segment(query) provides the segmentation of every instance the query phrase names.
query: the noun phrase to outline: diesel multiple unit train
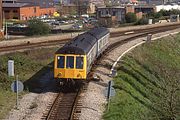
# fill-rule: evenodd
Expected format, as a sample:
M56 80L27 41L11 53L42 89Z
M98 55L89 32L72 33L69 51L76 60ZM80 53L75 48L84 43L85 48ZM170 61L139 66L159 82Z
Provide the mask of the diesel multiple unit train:
M60 82L65 83L66 83L72 80L75 81L81 80L82 81L86 80L87 78L88 73L89 73L92 66L92 65L99 55L107 48L109 40L110 33L108 29L103 27L97 27L99 28L94 28L76 37L67 43L55 53L54 68L54 78Z

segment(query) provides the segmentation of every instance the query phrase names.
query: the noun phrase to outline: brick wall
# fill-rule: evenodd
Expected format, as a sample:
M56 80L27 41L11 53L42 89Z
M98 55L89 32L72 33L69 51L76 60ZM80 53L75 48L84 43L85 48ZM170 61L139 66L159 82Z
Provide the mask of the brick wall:
M36 17L44 15L53 15L54 11L55 13L55 8L40 8L39 6L36 6L32 7L24 7L20 8L20 19L23 20L27 20L31 18L32 17Z
M34 6L36 7L26 7L20 8L20 19L23 20L27 20L31 18L32 17L36 17L41 16L46 14L47 15L53 15L54 11L55 13L55 8L41 8L38 6Z
M41 16L46 14L47 15L53 15L54 11L55 13L55 8L41 8L38 6L33 6L31 7L12 8L3 8L3 10L5 14L5 18L8 19L15 19L24 20L28 20L33 17L36 17Z
M60 11L62 15L73 14L77 13L77 11L78 7L74 5L70 6L62 6L62 10Z
M134 6L126 6L126 13L131 12L131 13L135 13L135 11Z
M19 8L3 8L5 19L19 19L20 18L19 13L20 9L19 11Z

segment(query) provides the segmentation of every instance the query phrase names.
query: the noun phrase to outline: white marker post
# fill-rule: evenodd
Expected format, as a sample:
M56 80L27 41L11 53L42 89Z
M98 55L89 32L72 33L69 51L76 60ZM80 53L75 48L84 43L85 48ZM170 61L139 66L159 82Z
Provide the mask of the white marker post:
M13 77L14 75L14 60L8 60L8 76Z

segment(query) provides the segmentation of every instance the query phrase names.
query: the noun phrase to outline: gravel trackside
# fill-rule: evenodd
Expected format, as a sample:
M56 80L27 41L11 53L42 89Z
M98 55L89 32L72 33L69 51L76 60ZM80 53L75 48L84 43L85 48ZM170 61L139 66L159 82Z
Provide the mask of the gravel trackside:
M17 45L25 44L34 43L43 42L50 41L54 40L54 41L56 40L69 39L74 37L82 33L68 33L64 34L61 34L48 36L36 37L29 37L25 38L17 39L10 40L0 41L0 47L3 47Z
M42 117L44 112L46 112L46 107L47 109L48 103L49 103L55 99L53 99L55 94L56 93L49 92L47 93L42 94L30 93L28 94L23 97L20 101L19 109L18 110L14 109L13 108L9 114L9 116L5 119L3 120L41 120Z

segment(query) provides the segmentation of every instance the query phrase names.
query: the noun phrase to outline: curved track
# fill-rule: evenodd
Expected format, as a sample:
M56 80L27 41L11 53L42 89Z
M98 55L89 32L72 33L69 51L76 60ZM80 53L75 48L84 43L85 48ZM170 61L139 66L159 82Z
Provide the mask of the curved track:
M40 42L36 43L32 43L28 42L27 44L23 44L12 46L0 47L0 51L1 53L6 52L12 52L20 50L24 50L37 48L40 47L53 46L62 44L62 45L66 43L66 42L70 40L70 38L68 39L56 40L52 41ZM152 28L142 29L137 30L137 29L125 31L117 32L113 32L109 34L111 34L111 38L118 37L123 36L121 35L126 35L127 32L128 34L128 32L135 35L140 33L145 34L147 34L152 33L150 34L166 31L176 29L180 27L180 24L174 24L166 26L161 26Z
M154 34L163 32L176 29L179 28L180 28L180 25L175 25L166 27L160 27L155 29L155 28L148 29L148 30L140 31L136 31L136 33L132 33L136 35L127 38L123 40L115 42L115 43L110 44L105 52L105 53L109 53L110 52L119 46L123 44L133 40L137 38L144 37L145 37L149 34L153 34L152 35ZM117 33L113 33L111 34L113 38L114 37L115 37L119 34Z

